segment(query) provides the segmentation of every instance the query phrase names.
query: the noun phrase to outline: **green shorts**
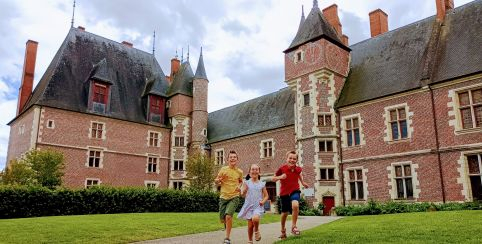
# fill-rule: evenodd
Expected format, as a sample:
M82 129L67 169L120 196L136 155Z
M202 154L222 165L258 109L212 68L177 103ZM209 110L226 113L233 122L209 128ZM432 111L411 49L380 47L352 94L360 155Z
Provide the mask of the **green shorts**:
M239 203L239 197L235 197L233 198L228 200L220 198L219 201L219 209L220 219L223 220L224 220L225 215L228 215L233 216L234 213Z

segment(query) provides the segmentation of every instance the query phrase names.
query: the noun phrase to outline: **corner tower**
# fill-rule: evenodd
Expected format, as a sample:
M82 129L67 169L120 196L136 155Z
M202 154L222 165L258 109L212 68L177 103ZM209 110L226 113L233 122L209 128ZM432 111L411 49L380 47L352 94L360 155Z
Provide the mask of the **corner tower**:
M318 2L314 0L312 9L305 19L303 12L299 28L295 37L289 47L285 51L285 81L291 89L296 92L295 117L296 148L299 154L299 161L303 168L305 180L313 191L308 191L306 198L310 203L340 204L342 199L341 188L338 166L340 162L338 142L339 135L337 117L334 107L336 99L339 95L349 71L350 49L342 42L341 23L337 27L338 31L322 13L318 6ZM336 8L336 4L330 8L330 19L338 19L337 12L331 11Z
M193 151L200 150L204 150L204 146L207 141L207 127L208 111L207 113L208 80L205 69L203 60L202 47L197 68L194 76L193 83L193 101L192 124L192 133L191 135L192 141L190 145L190 150Z

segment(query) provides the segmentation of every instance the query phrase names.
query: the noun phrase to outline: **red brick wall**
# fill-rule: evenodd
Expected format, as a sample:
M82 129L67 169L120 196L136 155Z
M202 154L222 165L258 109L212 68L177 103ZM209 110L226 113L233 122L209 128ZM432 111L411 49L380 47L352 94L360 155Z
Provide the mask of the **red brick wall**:
M168 117L172 117L176 115L190 115L190 112L191 114L193 108L193 104L192 99L194 98L185 95L179 94L177 94L170 99L170 107L168 110Z
M32 107L13 122L10 126L10 131L9 142L8 146L7 159L6 164L11 160L19 157L30 149L31 143L32 133L33 133L32 129L34 121L34 107ZM20 127L23 126L23 134L20 133Z
M192 130L191 134L192 140L191 138L193 144L201 144L206 141L206 137L203 133L203 129L207 129L208 116L207 107L208 85L208 81L203 79L195 79L193 83L193 102L192 125Z

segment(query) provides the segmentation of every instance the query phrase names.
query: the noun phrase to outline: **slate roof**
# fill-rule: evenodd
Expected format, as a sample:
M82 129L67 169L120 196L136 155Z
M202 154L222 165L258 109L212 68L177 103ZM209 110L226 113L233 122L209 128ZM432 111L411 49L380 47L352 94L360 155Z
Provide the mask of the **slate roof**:
M146 123L145 106L141 100L146 91L146 78L158 76L164 77L164 74L154 55L93 34L76 28L71 28L65 39L43 76L40 80L23 110L24 111L35 104L84 113L91 113L88 109L88 98L89 78L95 78L111 84L110 110L105 116L119 119L142 123ZM160 95L165 94L167 90L167 81L163 78L154 83L152 91Z
M284 88L279 91L256 98L233 106L209 113L208 118L208 142L212 143L234 138L292 125L294 124L294 114L295 92L288 88Z
M168 90L167 94L170 98L171 97L177 94L181 94L193 97L192 90L192 82L194 77L194 73L193 72L190 64L189 61L187 61L182 63L180 67L178 72L175 74L171 85Z
M337 108L361 102L423 87L428 83L435 83L476 73L482 72L482 0L478 0L451 10L447 15L443 25L435 21L435 15L412 24L399 28L351 46L351 68L343 89L337 103Z
M196 78L208 80L205 69L204 64L202 50L202 48L201 47L200 55L197 68L196 67L196 72L194 78Z

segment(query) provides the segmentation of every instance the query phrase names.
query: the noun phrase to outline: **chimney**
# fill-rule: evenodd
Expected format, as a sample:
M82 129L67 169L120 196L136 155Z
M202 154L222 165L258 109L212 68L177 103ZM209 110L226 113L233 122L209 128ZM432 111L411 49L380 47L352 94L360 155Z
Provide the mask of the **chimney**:
M34 75L35 69L35 65L37 53L38 42L30 40L27 40L26 47L24 63L21 85L19 89L19 94L17 108L17 116L21 112L25 105L32 92Z
M437 17L436 17L438 21L443 21L445 17L446 11L450 10L454 8L454 1L452 0L436 0Z
M174 78L174 75L179 71L180 65L180 60L175 57L171 59L171 67L170 80L171 84Z
M133 46L133 44L129 42L125 41L123 41L122 44L124 44L124 45L132 48Z
M82 31L85 31L85 27L81 26L78 26L77 28Z
M344 45L348 47L349 45L349 39L347 35L342 35L342 41Z
M375 37L376 36L384 33L388 31L388 16L385 12L380 9L377 9L369 13L371 35L371 37Z
M342 36L342 26L338 16L338 12L337 5L335 4L332 5L324 9L323 10L323 16L325 17L329 24L333 26L339 36Z

